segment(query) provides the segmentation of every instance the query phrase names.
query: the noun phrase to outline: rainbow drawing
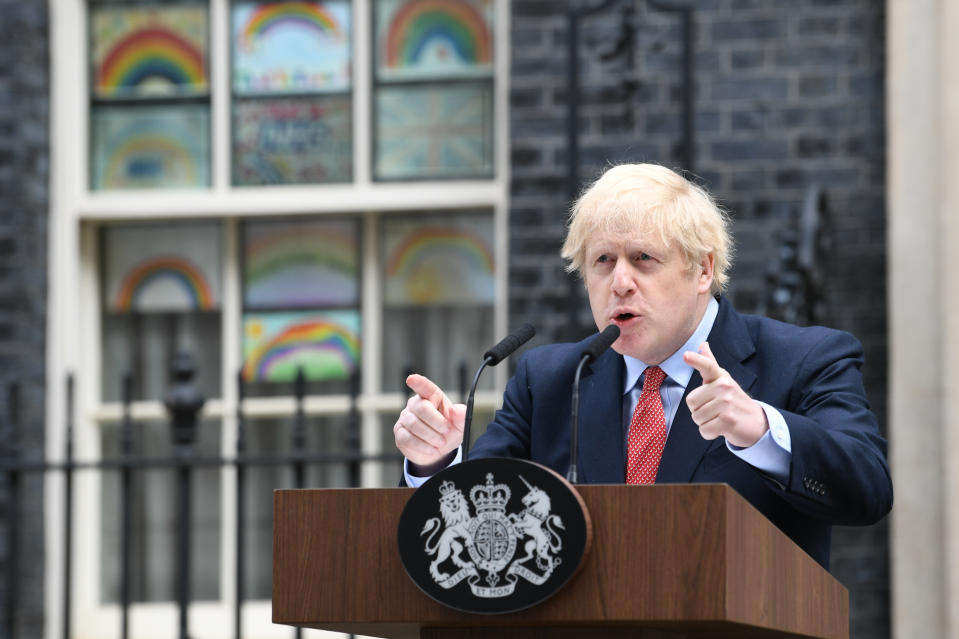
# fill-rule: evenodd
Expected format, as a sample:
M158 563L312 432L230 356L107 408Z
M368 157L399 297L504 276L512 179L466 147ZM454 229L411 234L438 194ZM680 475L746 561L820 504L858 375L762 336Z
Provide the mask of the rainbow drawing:
M215 308L215 302L210 285L202 271L188 259L175 255L150 257L134 266L123 279L116 294L114 304L115 309L121 311L131 311L139 304L144 292L159 281L172 281L187 295L189 310L211 310Z
M356 226L349 224L294 223L290 224L251 227L245 253L244 285L246 304L252 307L296 307L326 305L350 305L358 303L358 240Z
M96 107L92 113L92 184L94 188L147 188L205 186L209 179L209 118L208 107L195 105L171 106L160 107Z
M324 314L279 314L275 317L264 315L246 316L246 343L243 376L248 381L292 381L296 376L297 369L302 367L308 380L346 379L356 368L359 356L359 332L346 325L351 324L358 326L358 315L355 311ZM270 325L279 329L269 334L263 334Z
M388 276L396 276L409 271L438 253L448 253L453 252L463 260L467 260L483 273L493 274L493 256L487 244L475 234L461 229L445 227L430 227L420 229L408 235L396 248L391 255L387 270Z
M343 32L334 15L318 2L290 1L288 2L269 2L261 5L252 13L242 31L240 40L247 49L252 49L257 41L268 36L273 32L289 28L305 29L321 35L339 39L343 37Z
M441 58L441 62L458 62L462 65L490 65L492 57L492 38L486 19L472 4L464 0L415 0L405 3L392 17L387 28L382 56L386 67L392 69L414 66L422 61L428 51Z
M128 93L144 85L162 83L166 85L197 92L205 91L209 85L204 51L175 31L161 26L152 26L131 32L113 45L106 53L96 70L96 90L101 96Z
M493 294L493 256L488 244L481 236L462 228L448 227L422 227L413 230L400 239L390 251L387 263L386 299L389 304L410 304L483 303L491 302Z
M105 187L122 187L155 185L162 183L166 185L191 185L196 183L198 173L195 159L190 151L177 140L161 134L140 134L129 137L110 152L98 186Z

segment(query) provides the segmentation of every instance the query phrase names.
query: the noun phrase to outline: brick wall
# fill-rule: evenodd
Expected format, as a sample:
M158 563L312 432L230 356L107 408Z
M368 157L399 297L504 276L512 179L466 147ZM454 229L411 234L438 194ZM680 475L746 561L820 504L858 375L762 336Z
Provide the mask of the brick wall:
M44 421L46 276L49 152L48 148L49 78L47 2L40 0L0 0L0 117L0 430L3 434L0 451L11 444L8 388L15 381L19 389L19 445L22 456L42 459ZM20 572L17 579L18 603L16 614L17 637L42 637L43 570L42 483L40 476L26 477L20 491L21 512L11 513L6 478L0 478L0 589L5 588L9 546L9 524L15 517L20 526L19 542ZM8 611L0 604L0 637L6 632ZM0 592L3 602L7 592Z
M825 188L831 219L825 238L832 248L822 257L824 324L854 332L865 345L867 393L885 430L886 332L884 154L884 2L880 0L695 0L695 174L732 214L738 251L729 295L741 311L757 311L767 294L766 270L776 253L777 232L795 226L804 191L815 182ZM569 280L558 257L571 191L566 179L566 2L515 0L512 5L510 289L510 326L531 320L538 328L536 343L580 337L594 330L582 286ZM607 163L650 161L680 168L681 31L678 16L654 10L648 0L613 0L604 12L581 21L580 141L583 179L595 177ZM888 637L889 584L887 526L884 522L872 527L835 529L831 571L850 590L852 637ZM633 43L632 55L615 51L615 42ZM580 325L570 330L570 308ZM599 2L575 2L579 6L599 6Z

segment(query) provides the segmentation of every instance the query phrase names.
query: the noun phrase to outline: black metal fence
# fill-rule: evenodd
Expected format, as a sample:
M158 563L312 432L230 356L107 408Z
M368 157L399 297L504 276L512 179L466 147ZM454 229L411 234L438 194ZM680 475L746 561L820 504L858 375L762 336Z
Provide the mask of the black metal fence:
M194 471L203 468L234 467L236 475L235 520L232 524L236 544L234 622L236 639L243 637L242 608L249 599L245 591L247 534L245 523L249 472L256 467L285 467L292 471L292 488L303 488L306 484L306 467L314 465L346 464L349 486L360 486L361 465L368 462L399 462L403 458L395 451L378 455L363 454L361 446L361 420L359 411L360 377L358 371L352 375L349 387L350 399L343 451L331 452L307 450L307 419L304 407L306 383L301 369L294 384L295 410L292 416L290 452L263 454L250 450L244 412L244 379L237 375L238 395L235 455L231 457L199 455L196 448L198 421L204 401L193 382L195 372L191 358L182 354L175 359L172 384L164 399L169 414L173 453L166 456L145 456L134 451L134 421L131 416L133 379L127 374L122 381L122 417L120 423L119 456L89 462L75 459L74 381L71 375L66 381L66 416L63 462L27 461L21 451L20 388L16 383L8 387L7 414L0 423L0 475L6 479L8 516L4 525L9 551L4 575L5 595L2 635L10 639L18 638L17 614L20 604L17 584L20 571L20 543L23 533L20 497L26 475L56 473L64 482L63 516L64 520L62 580L46 587L62 587L62 639L72 638L75 504L74 482L78 472L117 472L119 476L119 598L120 618L119 637L129 638L133 587L131 580L132 501L135 474L152 469L167 469L175 472L177 489L175 594L179 617L178 638L189 637L188 610L192 600L190 582L192 516L191 511L191 489ZM465 381L465 365L460 367L460 380Z

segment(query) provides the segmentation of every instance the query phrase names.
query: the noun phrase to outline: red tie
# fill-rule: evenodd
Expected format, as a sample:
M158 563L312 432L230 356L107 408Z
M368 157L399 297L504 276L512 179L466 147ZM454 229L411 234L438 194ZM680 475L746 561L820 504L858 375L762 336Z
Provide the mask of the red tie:
M631 419L628 435L628 451L626 477L626 484L651 484L655 482L662 453L667 436L663 405L659 390L666 374L657 366L646 368L643 389Z

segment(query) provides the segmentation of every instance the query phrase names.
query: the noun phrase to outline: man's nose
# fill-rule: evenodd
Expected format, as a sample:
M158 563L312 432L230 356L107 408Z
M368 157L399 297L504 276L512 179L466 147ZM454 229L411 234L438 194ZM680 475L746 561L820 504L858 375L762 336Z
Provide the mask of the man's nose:
M625 260L618 260L613 271L612 286L612 290L616 295L621 296L628 295L635 291L635 282L630 264Z

